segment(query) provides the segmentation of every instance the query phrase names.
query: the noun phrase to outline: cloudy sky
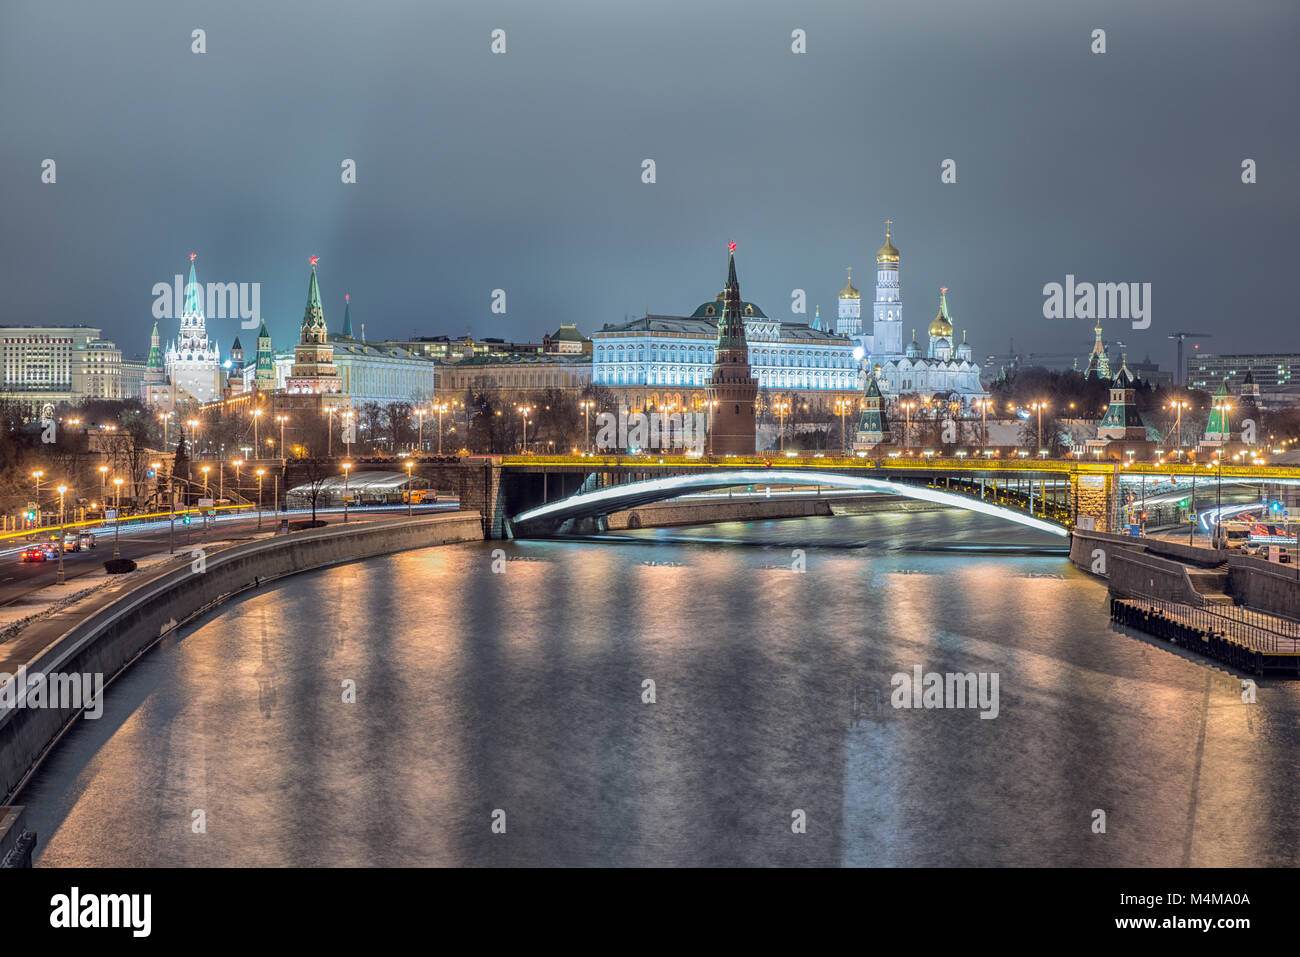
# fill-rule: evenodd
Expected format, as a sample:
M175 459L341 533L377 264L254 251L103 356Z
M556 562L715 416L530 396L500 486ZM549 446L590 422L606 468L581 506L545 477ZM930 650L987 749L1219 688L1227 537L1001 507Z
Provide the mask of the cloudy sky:
M0 323L98 324L129 353L146 351L155 284L183 270L194 250L202 281L261 283L261 309L279 346L296 336L314 254L331 330L341 324L345 291L369 338L465 333L531 340L567 321L586 331L646 312L685 313L721 289L728 241L735 241L743 297L786 319L797 288L832 318L848 264L869 301L884 219L892 216L902 260L905 331L926 329L944 284L958 330L966 329L979 357L1016 350L1058 356L1087 353L1091 322L1043 319L1043 285L1074 273L1080 281L1152 283L1152 326L1142 331L1108 322L1131 353L1172 365L1171 331L1211 332L1206 351L1300 350L1291 277L1300 258L1300 190L1297 186L1300 5L1291 0L1117 2L760 0L371 2L4 0L0 27ZM210 322L224 353L239 324ZM492 290L506 290L506 315L492 314ZM1241 183L1245 158L1256 160L1258 183ZM356 184L340 182L343 160L356 161ZM956 183L940 182L943 160L956 161ZM505 30L506 53L491 53L491 32ZM41 183L43 160L55 159L56 183ZM806 31L806 54L791 52L793 30ZM192 53L194 29L206 31L206 53ZM641 182L645 158L655 160L656 183ZM1092 53L1096 28L1105 29L1106 53Z

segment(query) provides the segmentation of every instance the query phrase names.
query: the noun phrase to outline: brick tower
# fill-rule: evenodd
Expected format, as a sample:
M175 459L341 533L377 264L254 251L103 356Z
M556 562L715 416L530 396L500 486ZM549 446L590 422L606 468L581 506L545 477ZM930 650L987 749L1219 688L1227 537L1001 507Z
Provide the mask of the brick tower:
M729 245L729 267L722 316L719 322L715 359L711 376L707 381L707 393L710 404L709 451L717 456L730 454L752 456L756 449L756 411L757 381L751 374L745 324L741 309L741 300L734 258L735 243Z

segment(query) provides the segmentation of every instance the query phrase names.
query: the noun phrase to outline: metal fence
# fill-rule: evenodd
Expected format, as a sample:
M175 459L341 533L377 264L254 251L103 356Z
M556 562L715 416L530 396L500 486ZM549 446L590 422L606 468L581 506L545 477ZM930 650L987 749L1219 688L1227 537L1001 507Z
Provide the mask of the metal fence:
M1169 618L1209 633L1222 635L1256 651L1300 654L1300 623L1236 606L1217 605L1200 600L1198 604L1180 602L1134 593L1117 592L1117 596L1136 606L1158 611Z

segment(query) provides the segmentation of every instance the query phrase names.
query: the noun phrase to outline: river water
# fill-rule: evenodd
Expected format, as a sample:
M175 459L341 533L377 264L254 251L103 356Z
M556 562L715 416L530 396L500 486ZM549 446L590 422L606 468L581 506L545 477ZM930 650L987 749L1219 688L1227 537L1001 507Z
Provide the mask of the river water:
M1300 683L1264 682L1254 704L1243 703L1239 676L1109 624L1105 586L1071 567L1056 539L983 516L947 511L745 523L638 532L601 541L487 542L427 549L301 575L244 597L159 646L110 687L102 720L77 722L21 796L39 836L37 865L1296 865L1300 846ZM997 679L997 707L894 708L894 675L971 673Z

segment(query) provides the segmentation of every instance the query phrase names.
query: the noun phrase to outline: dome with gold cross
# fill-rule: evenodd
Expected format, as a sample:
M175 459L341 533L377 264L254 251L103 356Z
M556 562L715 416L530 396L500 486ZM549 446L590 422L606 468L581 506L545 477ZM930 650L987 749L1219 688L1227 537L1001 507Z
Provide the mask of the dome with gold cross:
M862 294L852 285L851 278L852 267L847 267L848 275L848 280L845 287L839 292L838 299L860 299Z
M876 260L878 265L891 264L897 265L899 262L899 252L892 243L892 220L886 220L886 243L877 251Z
M939 310L936 316L929 326L928 335L932 338L950 338L953 332L953 328L948 313L946 301L946 287L941 287Z

